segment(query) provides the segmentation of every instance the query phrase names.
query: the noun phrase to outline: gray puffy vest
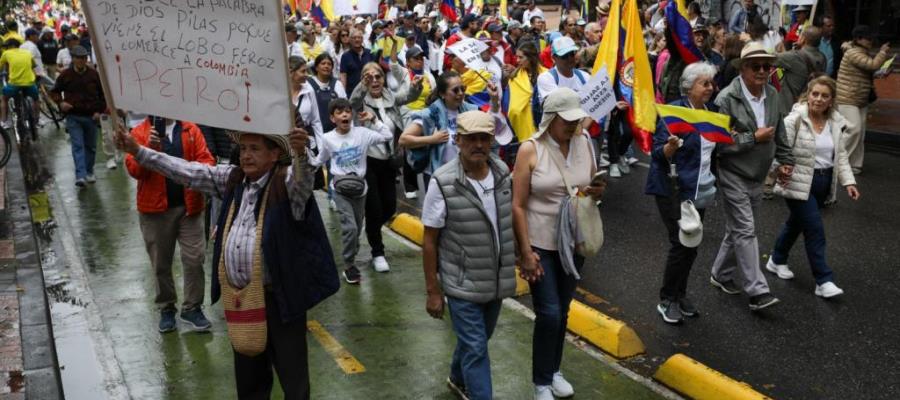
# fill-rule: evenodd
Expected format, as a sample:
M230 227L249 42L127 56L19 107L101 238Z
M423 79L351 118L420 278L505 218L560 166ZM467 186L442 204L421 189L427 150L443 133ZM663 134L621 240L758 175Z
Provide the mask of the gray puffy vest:
M515 246L512 222L512 199L511 176L507 166L493 155L489 162L495 183L494 196L496 202L499 242L495 236L491 223L476 191L466 178L461 163L458 159L442 166L435 172L434 176L445 200L447 211L445 226L440 232L438 247L439 274L444 293L449 296L476 303L482 303L515 295Z

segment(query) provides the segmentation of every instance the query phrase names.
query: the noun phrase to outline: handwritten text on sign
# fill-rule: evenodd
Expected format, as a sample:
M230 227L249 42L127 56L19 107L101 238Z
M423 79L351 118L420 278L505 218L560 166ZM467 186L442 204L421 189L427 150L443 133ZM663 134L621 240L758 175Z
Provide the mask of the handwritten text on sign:
M454 55L462 60L464 64L472 68L474 62L481 59L481 53L488 49L488 45L478 39L468 38L470 39L465 39L451 46L450 45L450 50Z
M616 105L616 101L612 85L605 67L600 68L580 91L582 108L594 121L599 121L608 115Z
M230 129L268 133L286 133L290 128L290 114L283 25L279 15L280 0L87 0L90 4L88 17L101 55L111 92L118 108Z

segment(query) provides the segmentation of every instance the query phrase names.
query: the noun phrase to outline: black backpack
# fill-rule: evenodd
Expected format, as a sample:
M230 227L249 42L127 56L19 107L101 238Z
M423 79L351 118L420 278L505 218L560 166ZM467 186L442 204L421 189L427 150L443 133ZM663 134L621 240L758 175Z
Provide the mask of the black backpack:
M321 87L319 85L316 80L310 77L307 81L308 81L314 90L320 118L322 124L323 132L329 132L335 128L335 124L331 120L328 111L330 102L338 97L334 89L334 85L336 84L336 80L332 78Z

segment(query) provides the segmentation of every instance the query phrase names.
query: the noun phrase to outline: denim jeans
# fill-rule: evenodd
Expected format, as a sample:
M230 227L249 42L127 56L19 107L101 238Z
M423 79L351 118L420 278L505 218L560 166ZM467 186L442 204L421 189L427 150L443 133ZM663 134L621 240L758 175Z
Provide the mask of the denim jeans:
M93 175L97 143L97 129L96 122L90 116L84 116L68 115L66 118L66 129L71 139L71 148L75 166L75 171L76 179L84 179L89 175Z
M454 331L457 337L457 343L451 363L451 381L458 383L463 383L470 399L475 400L492 399L492 383L489 357L488 352L488 342L495 328L501 307L501 300L496 300L481 304L468 301L448 296L447 300Z
M550 385L554 374L560 370L563 348L565 337L569 308L577 283L574 276L567 275L562 266L558 251L550 251L532 247L534 251L538 253L544 274L540 281L530 284L534 310L536 315L533 337L533 359L532 363L533 375L532 379L535 385ZM576 254L575 259L576 268L581 269L584 259Z
M813 177L808 199L804 201L800 200L785 199L791 213L776 241L772 256L773 262L777 264L786 264L788 259L789 251L801 233L803 233L808 261L818 285L833 281L833 273L826 263L825 253L826 239L820 210L824 203L829 193L832 180L832 170L817 170Z

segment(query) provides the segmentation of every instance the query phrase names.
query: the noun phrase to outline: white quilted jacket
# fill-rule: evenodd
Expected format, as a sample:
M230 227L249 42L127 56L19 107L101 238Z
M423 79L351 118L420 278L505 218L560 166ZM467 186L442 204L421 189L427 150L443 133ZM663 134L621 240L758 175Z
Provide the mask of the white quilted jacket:
M808 116L808 105L798 103L793 108L791 112L784 120L786 132L786 143L792 144L792 152L795 159L795 164L790 181L787 185L775 184L774 193L786 198L804 201L808 199L814 172L816 143L811 121ZM834 202L836 195L837 184L844 186L856 184L849 162L844 140L844 133L848 126L848 121L835 109L830 119L830 130L835 145L833 178L828 197L825 202Z

